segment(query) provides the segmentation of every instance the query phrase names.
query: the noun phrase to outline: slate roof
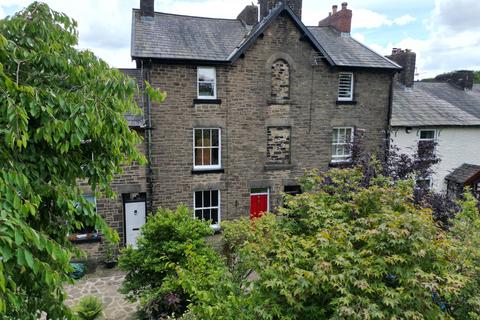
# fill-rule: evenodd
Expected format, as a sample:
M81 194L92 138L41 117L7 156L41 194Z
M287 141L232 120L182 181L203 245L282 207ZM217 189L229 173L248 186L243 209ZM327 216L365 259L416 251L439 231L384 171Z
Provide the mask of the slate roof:
M401 85L396 83L394 89L392 108L392 115L391 126L476 126L480 125L480 85L474 85L473 90L461 90L448 83L422 82L415 82L412 89L406 89Z
M130 127L137 127L135 128L144 127L145 125L145 121L143 115L139 115L125 114L124 116L128 123ZM140 89L142 85L142 80L141 71L140 69L119 69L119 71L136 80L138 86L139 86ZM143 110L143 100L139 94L136 94L135 99L139 107Z
M467 183L473 178L480 173L480 166L478 165L469 164L463 163L460 167L456 169L448 175L446 176L445 180L455 182L463 185Z
M378 54L356 40L349 36L342 36L340 32L330 27L307 27L324 49L329 55L337 66L377 68L385 68L389 69L394 68L401 68L396 63Z
M233 63L256 39L282 11L288 12L295 23L317 51L323 54L331 65L345 67L379 68L396 70L401 68L397 64L378 54L348 36L343 36L335 30L329 27L306 27L287 5L280 3L265 18L252 28L246 25L239 20L196 17L155 12L153 17L141 16L139 9L133 9L131 53L133 58L150 58L155 59L205 61L215 63Z
M146 17L141 15L139 10L133 9L132 45L131 52L132 57L144 58L202 60L219 61L226 61L229 56L248 33L249 28L239 20L217 19L178 15L155 12L154 17Z

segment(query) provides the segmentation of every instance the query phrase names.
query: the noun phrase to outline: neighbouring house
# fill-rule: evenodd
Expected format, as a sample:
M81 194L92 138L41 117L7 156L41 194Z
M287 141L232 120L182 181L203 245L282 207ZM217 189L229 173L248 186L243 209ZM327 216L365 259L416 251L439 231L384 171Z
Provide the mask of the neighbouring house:
M447 194L452 198L458 198L465 192L466 188L470 188L476 198L480 200L480 165L476 165L468 164L464 163L458 168L448 175L447 175L445 179L447 183Z
M195 217L211 221L213 228L219 228L221 221L246 217L256 217L281 205L284 193L297 194L301 192L299 180L308 169L324 170L350 161L350 146L356 130L364 132L367 151L382 151L388 136L393 77L401 68L397 64L367 48L350 36L352 12L344 2L339 10L335 4L331 13L316 26L306 26L301 22L302 0L259 0L259 6L249 5L234 19L216 19L154 12L154 0L140 0L140 9L133 9L131 54L137 65L136 76L167 92L168 96L162 105L152 104L144 97L145 135L145 150L151 166L140 174L148 180L133 191L128 188L128 181L119 177L119 197L112 208L97 206L100 213L115 222L114 226L122 232L122 243L134 243L144 216L131 218L135 213L120 202L132 197L127 195L145 192L147 212L154 211L160 207L174 208L181 204L191 207Z
M404 153L413 154L422 147L430 145L434 153L440 158L441 162L434 166L434 174L430 177L418 177L420 183L427 184L437 191L447 191L447 181L449 186L448 190L454 189L452 182L463 184L470 184L470 178L464 175L465 163L473 164L469 168L480 165L480 149L479 145L480 137L480 85L473 84L473 71L458 71L440 76L429 82L414 82L416 53L406 50L394 49L390 58L405 68L397 77L394 87L391 125L393 145L397 146Z

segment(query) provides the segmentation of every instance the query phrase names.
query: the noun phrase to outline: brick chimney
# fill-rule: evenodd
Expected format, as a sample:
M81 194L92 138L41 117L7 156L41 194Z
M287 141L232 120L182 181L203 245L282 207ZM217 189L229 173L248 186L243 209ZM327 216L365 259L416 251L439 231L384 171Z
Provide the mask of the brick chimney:
M154 0L140 0L140 11L142 16L148 16L153 17L154 15Z
M301 19L302 15L302 0L258 0L258 2L260 6L260 18L262 19L268 15L271 9L275 7L278 3L283 2L285 2L300 19Z
M252 26L258 23L258 15L259 13L258 6L253 5L247 5L238 16L237 19L242 21L246 24Z
M473 71L465 70L461 70L453 72L444 74L436 76L435 79L436 80L444 82L447 82L455 86L460 89L465 90L471 90L473 87L474 77L474 73Z
M334 28L341 33L350 34L351 30L352 15L352 11L346 7L348 6L347 2L344 2L341 4L342 8L338 12L338 5L332 5L332 11L327 18L324 19L319 22L319 26L324 27L329 26Z
M408 88L412 87L414 83L415 74L416 70L416 53L415 53L408 49L404 50L399 48L393 48L391 56L386 56L395 62L400 65L403 69L397 76L397 80Z

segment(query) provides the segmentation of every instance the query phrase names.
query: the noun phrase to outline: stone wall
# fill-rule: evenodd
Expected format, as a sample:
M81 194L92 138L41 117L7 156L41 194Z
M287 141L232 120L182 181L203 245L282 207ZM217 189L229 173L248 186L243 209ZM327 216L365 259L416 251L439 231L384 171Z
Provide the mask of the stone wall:
M305 170L317 169L328 170L331 160L332 128L349 126L365 130L366 148L372 151L383 145L388 125L389 93L391 74L381 71L332 69L326 62L317 66L313 64L316 53L307 41L301 41L301 34L288 16L280 16L245 53L245 57L230 65L216 66L217 91L221 104L195 104L196 94L197 65L167 64L154 63L151 68L151 81L154 86L168 92L166 102L152 107L153 127L152 155L153 177L153 207L174 208L182 203L192 208L194 191L215 189L221 191L221 220L248 217L250 205L250 192L252 188L270 188L270 209L282 204L281 194L286 186L297 185ZM221 128L222 147L221 152L223 170L207 172L193 172L193 128ZM269 166L267 147L268 143L268 127L290 127L290 164ZM289 68L289 97L280 103L271 97L272 79L272 65L279 60L287 61ZM340 71L353 71L355 75L355 104L337 105L338 75Z
M271 78L272 88L271 94L272 98L279 100L284 100L289 99L290 83L290 73L288 63L281 59L275 62L272 66L272 74Z
M290 137L291 127L269 127L267 130L267 163L272 164L290 164Z

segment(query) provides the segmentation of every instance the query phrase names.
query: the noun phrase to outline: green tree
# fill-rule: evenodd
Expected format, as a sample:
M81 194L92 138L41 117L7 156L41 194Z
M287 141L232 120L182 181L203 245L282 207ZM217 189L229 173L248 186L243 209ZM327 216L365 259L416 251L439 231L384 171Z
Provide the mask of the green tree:
M419 207L414 201L412 180L395 180L381 176L374 177L364 186L364 174L360 168L350 169L336 169L324 174L310 174L303 180L304 194L294 197L286 196L286 208L280 209L281 217L267 215L252 223L246 220L227 224L225 231L226 259L229 275L222 285L211 285L210 293L193 300L184 319L428 319L479 319L480 311L479 261L480 255L480 219L475 200L468 193L459 213L453 220L451 230L446 232L434 222L430 210ZM202 281L193 274L189 276L191 282ZM185 282L181 275L180 281Z
M37 319L37 314L44 311L49 319L60 319L72 316L63 303L65 297L62 285L69 280L69 261L74 251L66 235L83 226L96 226L112 241L117 237L83 197L76 185L78 179L85 179L94 191L112 195L109 184L115 174L121 171L120 166L135 161L143 162L144 158L135 147L141 140L135 132L129 130L123 114L140 112L134 101L134 95L137 89L135 82L127 78L88 51L80 51L75 48L78 42L76 23L65 15L51 10L47 5L35 2L19 13L0 21L0 255L0 318L23 319ZM156 91L155 98L162 99L162 95Z

